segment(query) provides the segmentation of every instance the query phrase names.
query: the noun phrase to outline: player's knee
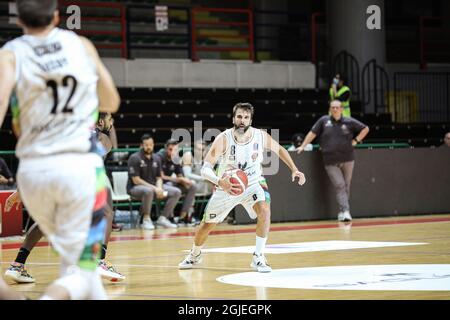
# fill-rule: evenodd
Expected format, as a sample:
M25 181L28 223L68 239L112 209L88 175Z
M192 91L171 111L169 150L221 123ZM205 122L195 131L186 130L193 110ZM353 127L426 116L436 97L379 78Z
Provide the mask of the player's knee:
M209 232L218 224L214 223L205 223L203 221L200 227L200 230L204 231Z
M144 199L145 197L149 197L153 196L154 192L155 191L151 188L147 188L143 189L143 195Z
M270 217L271 213L269 208L263 207L264 208L259 208L261 209L257 211L257 215L258 219L262 219L266 220L271 218Z
M180 189L176 189L176 191L175 189L172 196L176 198L180 198L182 195L182 191Z

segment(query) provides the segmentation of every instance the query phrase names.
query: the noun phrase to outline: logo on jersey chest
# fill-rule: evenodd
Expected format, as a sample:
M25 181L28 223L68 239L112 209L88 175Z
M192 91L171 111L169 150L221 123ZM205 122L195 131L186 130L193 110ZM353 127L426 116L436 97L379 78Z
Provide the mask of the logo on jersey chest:
M243 163L242 165L242 163L238 163L238 168L244 171L245 170L247 166L247 162Z

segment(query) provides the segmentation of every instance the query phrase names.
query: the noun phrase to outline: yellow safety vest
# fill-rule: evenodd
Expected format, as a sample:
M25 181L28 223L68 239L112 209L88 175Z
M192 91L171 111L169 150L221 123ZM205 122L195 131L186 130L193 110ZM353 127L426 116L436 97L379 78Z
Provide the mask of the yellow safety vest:
M350 88L347 86L342 86L338 91L335 97L334 94L334 93L332 88L331 87L329 93L330 97L330 100L333 100L338 98L343 94L350 91ZM342 101L342 105L344 109L343 114L343 116L349 117L351 116L350 109L350 97L349 95L349 99L345 101Z

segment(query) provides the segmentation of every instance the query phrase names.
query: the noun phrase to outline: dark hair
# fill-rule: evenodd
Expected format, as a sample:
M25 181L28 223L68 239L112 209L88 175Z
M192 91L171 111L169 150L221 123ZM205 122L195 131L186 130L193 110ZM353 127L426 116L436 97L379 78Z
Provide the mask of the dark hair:
M253 118L254 112L254 108L251 103L245 102L238 102L233 108L233 117L234 117L238 109L241 109L246 111L250 113L251 115L252 120Z
M292 137L292 141L294 142L298 140L302 140L302 142L305 137L306 136L302 133L295 133Z
M153 138L150 134L146 133L142 135L141 138L141 143L145 142L144 141L149 139L153 139Z
M178 140L173 139L169 139L165 144L166 149L169 146L173 145L177 145L179 144Z
M16 4L18 13L18 18L22 21L25 26L32 28L39 28L49 26L53 18L54 13L57 9L58 5L58 0L16 0Z

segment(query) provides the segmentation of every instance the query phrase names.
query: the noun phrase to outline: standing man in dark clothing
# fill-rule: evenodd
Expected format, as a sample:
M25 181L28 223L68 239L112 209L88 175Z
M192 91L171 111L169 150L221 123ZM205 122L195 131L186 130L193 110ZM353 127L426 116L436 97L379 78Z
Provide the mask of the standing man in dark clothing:
M170 222L168 218L173 216L174 209L181 195L180 190L163 190L163 181L161 177L161 171L162 171L160 158L153 153L154 147L154 139L148 134L144 134L141 139L141 150L131 155L128 160L128 165L129 177L127 187L127 191L132 197L142 201L142 206L143 222L141 226L143 229L150 230L155 229L150 216L152 204L155 195L158 200L166 199L166 202L163 213L156 222L156 224L165 228L177 228L177 225Z
M14 180L13 176L6 163L4 159L0 157L0 190L6 190L10 189L14 187Z
M162 177L164 184L164 189L168 191L172 189L178 189L185 197L179 217L179 223L189 224L190 222L189 210L193 205L195 198L195 194L197 189L195 184L189 179L184 176L181 164L181 158L176 161L174 159L178 152L178 141L171 139L166 142L164 150L159 153L162 166Z
M354 166L354 146L362 141L369 132L369 127L354 118L342 116L343 111L342 102L337 100L330 101L330 115L323 116L315 123L311 130L307 135L301 146L296 149L299 154L304 150L305 146L313 141L319 135L319 143L322 152L325 169L336 191L336 196L340 211L338 217L338 221L351 221L349 201L351 179Z

